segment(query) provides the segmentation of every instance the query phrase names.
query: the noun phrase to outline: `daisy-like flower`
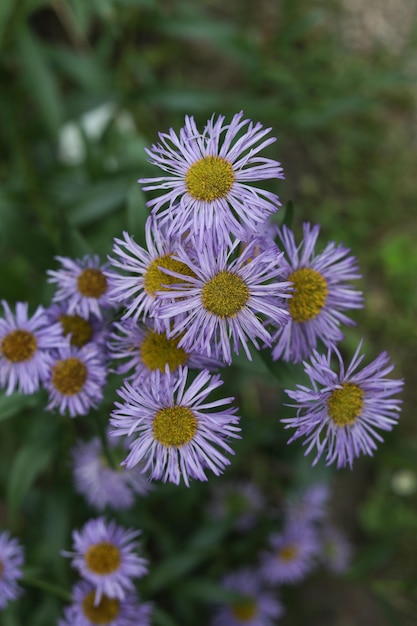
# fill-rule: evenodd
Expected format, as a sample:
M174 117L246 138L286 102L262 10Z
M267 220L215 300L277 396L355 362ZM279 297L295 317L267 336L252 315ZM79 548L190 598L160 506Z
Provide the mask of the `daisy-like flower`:
M403 381L386 378L395 366L390 361L386 352L381 353L375 360L361 370L357 369L365 356L360 354L362 345L361 341L349 366L345 368L340 352L335 347L334 352L339 362L339 373L334 372L331 366L332 350L328 351L326 356L314 351L309 363L305 362L305 372L309 376L312 389L298 384L296 391L286 390L287 395L296 402L290 405L297 409L297 416L282 420L288 428L297 429L288 443L302 437L306 439L302 444L307 446L305 456L315 448L317 452L313 465L325 454L326 465L337 462L337 467L352 466L354 459L362 454L372 455L377 446L383 439L377 430L390 431L398 421L401 401L392 397L402 391Z
M163 192L147 203L162 223L168 222L179 235L189 231L202 234L208 229L217 228L226 240L230 233L242 238L245 227L253 230L271 214L277 211L280 204L278 197L274 193L251 186L252 182L284 177L280 162L258 155L262 150L275 141L274 137L266 138L271 129L243 118L243 112L234 115L230 124L224 124L224 116L212 117L207 123L202 133L198 131L193 117L185 116L185 126L179 131L179 136L171 129L168 134L159 133L160 143L147 150L151 162L167 172L166 176L139 180L145 190L157 190Z
M298 523L286 525L281 533L272 534L269 538L270 550L261 555L261 572L266 582L270 584L283 583L293 584L301 580L315 568L315 559L320 545L314 528L308 524Z
M150 626L150 621L152 606L148 603L139 603L136 594L131 592L127 592L123 600L102 593L99 603L95 599L95 586L87 581L81 581L74 586L72 593L73 603L64 609L64 618L58 621L58 626Z
M4 531L0 533L0 608L5 608L10 601L15 599L21 595L22 591L17 582L22 576L22 568L24 561L24 554L23 549L16 539L11 537L9 531Z
M217 519L232 518L234 521L234 526L240 531L246 531L254 526L262 511L265 505L265 500L258 486L253 482L248 482L240 481L235 483L224 483L215 486L214 497L210 509L213 517Z
M103 398L103 390L106 380L107 371L103 361L102 351L96 344L88 344L79 349L69 346L55 351L53 361L48 378L43 383L49 394L48 410L58 409L61 414L68 412L71 417L87 414L90 409L97 407Z
M173 372L186 365L192 369L217 369L224 364L220 361L192 351L188 352L183 348L178 346L179 337L168 338L166 331L157 329L157 325L149 321L145 326L135 322L131 318L114 324L115 331L110 335L109 348L110 358L125 361L116 367L116 373L125 375L126 379L135 381L155 370L165 371L166 365Z
M14 315L6 301L2 301L4 312L4 319L0 319L0 386L5 389L8 396L16 389L23 394L31 394L38 390L41 381L47 377L52 363L51 350L57 347L67 345L68 341L63 338L59 324L51 325L43 307L39 306L32 317L28 317L28 303L18 302L16 306L16 311Z
M90 256L86 255L83 259L73 259L59 256L55 257L63 266L57 270L48 270L49 277L48 282L57 284L57 290L53 298L53 302L65 302L69 315L78 314L86 319L92 314L101 319L103 309L110 308L110 302L108 296L108 280L105 274L105 266L101 265L98 255Z
M214 234L206 237L203 247L195 246L195 261L185 248L179 248L176 257L191 269L195 276L182 276L178 273L170 272L179 284L171 288L168 293L162 292L158 294L161 300L167 299L167 303L162 305L158 312L159 317L170 319L173 327L168 333L173 336L180 336L178 346L222 359L227 363L231 363L231 347L236 354L242 346L247 356L251 360L248 339L259 349L258 338L266 345L271 345L271 336L266 327L266 321L273 319L275 324L285 324L290 317L284 307L284 299L289 297L289 282L279 282L281 275L281 254L274 247L258 253L256 240L248 243L234 260L233 255L237 252L241 242L237 240L230 246L218 242Z
M46 311L49 320L54 323L59 323L64 337L68 337L70 345L75 347L80 348L90 343L101 345L105 351L106 341L109 330L109 322L103 318L99 319L94 314L87 317L74 313L70 314L65 303L51 305Z
M349 249L330 241L321 253L315 253L315 247L319 233L319 226L311 227L309 223L303 225L304 238L300 245L296 245L293 233L285 226L277 232L285 254L283 278L293 283L294 290L288 304L290 322L284 326L279 326L273 338L275 345L272 352L273 358L293 362L300 362L309 356L320 339L327 347L332 347L344 337L339 325L351 325L355 323L342 312L346 310L361 308L363 304L362 294L347 281L360 278L356 259L349 254Z
M327 522L320 530L319 536L321 543L321 549L319 553L319 560L329 571L336 573L343 573L348 569L351 559L351 555L352 549L351 545L342 531L331 524Z
M123 305L126 309L121 319L131 318L135 321L152 316L157 303L156 294L162 290L170 291L170 285L179 281L163 272L162 268L178 272L182 275L191 275L192 273L188 267L174 258L178 243L175 237L167 237L165 232L156 227L154 220L148 218L145 227L145 233L147 250L141 247L125 231L122 239L115 239L113 249L114 258L109 256L110 264L122 273L117 273L109 271L106 273L110 283L110 297L113 302Z
M94 595L93 604L97 606L104 595L110 598L116 598L123 601L128 593L135 589L132 579L143 577L147 572L147 561L135 553L140 543L135 539L142 533L138 530L126 529L118 525L113 520L107 521L102 517L88 521L80 531L73 530L73 552L62 551L63 556L72 557L72 566L77 569L81 576L94 586Z
M224 588L234 592L238 595L237 599L230 604L220 607L217 611L212 623L213 626L274 626L276 621L284 612L282 605L271 591L264 589L262 580L256 570L246 568L230 574L224 578L223 583Z
M99 511L103 511L107 507L115 510L128 509L133 505L136 495L146 496L152 487L144 474L140 465L136 466L130 470L120 465L117 470L110 465L104 453L102 444L99 438L94 438L88 442L80 442L72 449L72 463L74 480L77 491L82 494L90 505ZM109 436L108 445L113 456L117 456L120 461L125 458L128 447L128 439L124 438L118 441Z
M130 452L124 463L129 470L140 462L144 462L144 471L149 474L151 479L162 479L179 485L181 476L188 487L190 478L206 481L206 467L218 476L230 462L222 452L234 453L226 442L226 438L237 437L239 419L235 414L236 408L229 408L219 411L218 408L230 404L233 398L226 398L205 402L208 395L224 383L218 375L211 376L207 370L202 370L187 388L188 368L179 367L178 374L172 374L167 367L164 374L157 370L151 373L146 384L133 388L127 381L118 393L124 403L115 402L116 409L112 412L110 423L117 429L109 433L114 436L127 435L136 435L135 439L130 445Z
M296 522L309 523L321 522L327 516L327 507L330 496L330 491L328 486L324 484L319 483L311 485L299 493L288 499L285 504L285 509L286 519L292 523Z

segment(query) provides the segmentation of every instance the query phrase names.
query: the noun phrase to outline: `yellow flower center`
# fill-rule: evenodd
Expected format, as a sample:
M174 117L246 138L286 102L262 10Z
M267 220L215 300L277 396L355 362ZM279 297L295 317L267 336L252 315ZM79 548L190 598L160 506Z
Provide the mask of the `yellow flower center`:
M69 315L63 314L58 317L63 329L64 336L71 335L70 344L79 348L85 345L91 340L93 332L91 324L85 319L78 315Z
M318 315L325 304L328 292L327 280L316 270L309 268L299 268L289 275L288 280L294 282L294 290L292 293L292 297L289 301L289 308L292 319L296 322L300 323L309 321L313 319Z
M102 595L99 604L94 604L95 596L94 591L90 591L84 598L82 604L82 609L85 616L88 620L94 624L103 625L109 624L115 620L119 614L120 610L120 603L118 599L110 598L104 594Z
M78 393L84 386L87 376L87 369L84 363L74 356L70 358L58 361L53 367L52 372L52 383L57 390L64 395L73 395Z
M351 383L343 383L342 388L334 390L327 401L327 405L329 416L336 425L340 427L353 424L361 414L364 404L364 392L358 385Z
M185 178L185 182L188 193L196 199L209 202L226 197L233 185L235 180L235 176L232 165L230 162L219 156L207 156L193 163L188 170Z
M166 333L160 333L150 330L142 341L140 348L141 359L146 367L152 371L157 369L164 371L167 364L172 372L181 365L185 365L188 359L188 355L183 348L177 346L179 338L168 339Z
M104 575L110 574L119 569L121 562L121 556L119 548L110 542L106 541L102 541L89 547L85 555L85 561L88 569L95 574Z
M102 271L96 268L87 268L82 271L78 277L77 282L77 287L80 294L85 297L94 298L99 299L107 290L107 280Z
M202 290L202 304L207 311L222 318L233 317L242 310L249 298L250 292L248 287L241 277L226 270L220 272L208 281L204 286Z
M183 282L183 280L167 274L163 270L159 269L161 267L178 273L187 276L196 277L193 271L185 264L179 261L172 259L171 255L167 254L156 259L150 263L144 276L144 288L147 293L152 296L158 291L169 291L169 286Z
M278 554L279 558L287 562L291 561L297 556L298 552L298 547L294 545L288 545L286 546L285 546L280 549Z
M193 439L197 431L198 422L192 411L187 407L177 405L160 409L156 414L153 421L153 435L156 440L167 447L179 447L188 443Z
M30 360L33 356L37 348L37 339L31 332L19 329L20 330L14 330L3 338L1 344L1 351L6 359L14 363Z
M232 613L236 619L243 622L247 621L251 621L256 615L258 611L256 602L250 598L246 598L248 599L243 599L232 606Z

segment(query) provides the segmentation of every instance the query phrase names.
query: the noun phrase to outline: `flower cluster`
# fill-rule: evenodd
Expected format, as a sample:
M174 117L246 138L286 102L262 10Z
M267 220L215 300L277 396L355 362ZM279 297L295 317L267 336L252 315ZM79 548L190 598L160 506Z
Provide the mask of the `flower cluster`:
M334 525L329 516L328 505L330 490L326 485L319 483L310 486L292 496L286 498L281 508L280 529L267 535L267 545L259 554L257 566L245 566L225 576L222 581L223 590L231 593L228 602L216 608L212 622L213 626L231 625L270 626L283 614L284 608L278 596L281 585L294 585L299 583L321 565L333 573L342 573L349 567L351 552L350 544L341 530ZM267 519L271 514L265 507L258 511L258 518Z
M151 608L150 604L140 604L132 580L143 577L147 572L147 561L136 554L138 543L136 539L140 535L140 531L130 529L126 530L112 521L108 522L102 517L88 521L81 531L73 531L73 552L63 552L64 556L71 557L73 567L77 569L83 580L75 584L72 594L73 603L65 609L64 618L58 622L60 626L107 624L113 626L135 626L139 623L148 626Z

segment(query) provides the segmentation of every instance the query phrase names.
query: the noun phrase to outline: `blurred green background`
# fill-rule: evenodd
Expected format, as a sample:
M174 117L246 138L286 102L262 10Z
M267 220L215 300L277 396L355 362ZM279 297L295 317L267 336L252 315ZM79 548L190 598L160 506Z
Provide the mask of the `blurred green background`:
M258 0L160 0L0 0L0 61L1 83L0 114L0 254L0 297L12 302L20 300L48 305L52 291L45 281L45 269L55 267L54 255L109 254L113 238L126 229L141 242L146 216L145 199L136 178L157 174L147 162L144 148L157 140L157 132L181 128L185 114L194 115L200 125L214 112L230 116L239 111L273 129L279 140L269 148L269 154L282 162L287 180L269 184L285 203L294 202L294 227L299 233L304 219L322 225L321 242L333 239L348 245L361 262L366 308L354 316L359 326L348 332L344 348L349 355L362 335L369 359L385 348L397 364L394 376L405 378L404 408L400 423L373 459L360 460L353 471L340 471L335 479L334 515L350 532L357 556L347 581L317 580L292 593L294 607L302 597L304 609L288 610L283 623L313 625L417 624L417 430L414 412L417 401L417 279L417 96L417 7L414 1ZM4 483L13 469L14 459L6 453L0 474ZM17 409L1 397L0 421L14 415ZM261 412L259 384L256 377L251 382L255 409ZM50 458L37 460L33 479L44 472ZM260 472L265 487L275 482L272 466L270 475ZM306 461L299 466L314 481L314 471ZM13 427L2 444L17 443ZM23 458L13 477L18 485Z

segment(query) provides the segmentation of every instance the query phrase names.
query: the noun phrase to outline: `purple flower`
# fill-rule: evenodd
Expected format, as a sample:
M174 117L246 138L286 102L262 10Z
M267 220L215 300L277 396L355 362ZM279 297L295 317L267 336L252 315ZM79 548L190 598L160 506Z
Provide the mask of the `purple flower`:
M272 534L269 539L270 549L261 556L261 571L264 578L269 584L284 583L293 584L301 580L315 568L315 557L319 548L319 544L316 533L311 525L300 523L285 525L285 527L281 533Z
M77 348L80 348L89 343L94 343L102 347L104 356L105 347L110 325L108 320L102 318L100 319L93 315L85 317L76 313L69 313L68 308L65 303L54 304L45 311L51 323L59 323L63 336L68 337L71 345Z
M63 268L56 270L48 270L49 282L57 284L57 290L53 298L54 302L65 302L69 314L78 314L87 319L92 314L101 319L102 315L102 309L110 306L108 295L108 282L105 272L105 266L100 266L99 256L86 256L82 259L73 259L57 256L56 258L61 264Z
M134 321L146 318L153 315L157 302L156 295L159 290L170 290L170 285L178 281L162 271L162 267L187 275L190 271L187 266L174 259L178 243L176 238L166 236L165 232L156 227L152 219L148 218L145 227L145 232L147 249L141 248L125 231L123 235L124 239L116 239L112 250L116 258L109 257L110 264L123 273L106 272L110 283L110 297L113 302L123 305L126 309L122 319L132 317Z
M306 455L316 447L317 451L313 466L324 453L327 466L335 462L338 468L348 465L352 467L353 459L363 454L372 455L377 446L376 442L384 441L377 430L390 431L397 422L399 415L401 400L391 398L402 391L403 380L393 380L384 377L395 367L390 363L386 352L381 353L375 360L361 370L357 371L364 357L360 352L362 345L361 341L346 371L340 352L335 347L334 352L339 362L339 373L334 372L331 367L332 350L323 356L314 350L310 363L305 362L305 372L309 376L312 388L297 384L297 391L285 390L290 398L295 400L295 404L288 405L297 408L297 417L281 420L286 424L286 428L295 428L296 430L289 443L301 437L305 437Z
M321 542L321 549L319 553L319 558L322 564L330 571L336 573L343 573L348 569L350 562L352 549L351 545L342 531L331 524L327 523L320 529L319 538Z
M273 338L276 343L272 355L275 360L281 358L285 361L298 362L309 356L320 339L327 347L332 347L344 337L340 329L340 324L351 325L355 323L345 315L342 311L363 307L362 294L346 281L360 278L356 259L349 255L350 250L341 245L330 242L321 253L315 254L315 247L319 232L319 226L312 227L308 224L303 224L304 238L300 245L296 246L293 233L286 227L277 230L286 257L283 263L285 280L292 281L294 289L292 297L288 302L288 308L290 315L290 322L284 326L279 326Z
M180 367L177 374L172 374L167 367L165 374L157 370L151 373L145 384L134 388L127 382L118 393L124 402L115 402L116 409L112 412L110 421L115 430L110 433L115 436L136 434L137 438L130 444L130 452L124 463L129 470L140 462L144 462L144 471L150 474L150 479L160 479L179 484L181 476L188 487L190 478L207 481L205 470L209 468L217 475L221 474L225 466L230 463L223 453L234 454L225 439L237 437L239 419L235 414L236 408L228 408L221 411L215 409L230 404L233 398L227 398L206 402L207 395L223 384L218 375L211 376L207 370L201 371L187 388L188 369Z
M231 517L234 521L234 527L243 532L248 530L254 526L262 511L265 505L265 500L257 484L253 482L249 482L239 481L240 482L224 483L215 486L214 496L212 504L210 508L214 518L218 519L222 519Z
M223 583L224 588L237 593L239 597L230 604L223 606L218 609L212 622L212 626L274 626L276 621L284 612L282 605L276 598L272 592L264 589L262 581L257 571L253 569L246 568L230 574L224 578Z
M29 319L27 303L17 302L16 311L14 315L6 301L2 301L5 319L0 319L0 386L5 389L8 396L16 389L23 394L31 394L38 390L41 381L47 377L53 360L50 353L53 348L67 345L68 341L62 337L60 324L50 324L43 307L39 306L33 316Z
M94 604L99 604L103 595L123 601L130 591L134 590L132 579L143 577L147 572L147 561L135 553L139 545L136 539L142 532L138 530L126 529L118 525L113 521L107 521L102 517L88 521L80 531L73 530L73 552L62 551L63 556L72 557L72 566L77 569L81 576L95 587Z
M330 496L330 491L328 486L324 484L318 483L309 486L300 493L296 494L288 499L285 504L285 511L287 520L291 523L297 522L310 523L320 522L327 516L327 506Z
M145 496L153 488L143 473L140 465L136 466L130 470L119 466L118 470L110 466L104 454L102 444L98 437L88 442L80 442L72 451L72 463L74 479L77 491L82 494L90 505L100 511L106 507L116 510L128 509L133 505L136 495ZM110 437L108 443L111 454L116 455L122 460L125 456L128 445L127 439L117 441Z
M218 243L213 235L206 236L203 247L195 246L195 261L184 248L180 248L176 257L193 271L194 276L188 277L172 272L179 284L172 287L168 293L158 293L161 299L169 298L175 300L160 306L158 313L159 317L171 319L173 329L169 332L174 336L180 336L179 346L223 359L227 363L231 363L231 343L236 354L242 346L247 356L251 361L248 339L259 349L258 339L269 346L272 338L266 328L266 321L271 318L278 324L285 324L290 317L284 307L284 299L289 297L287 282L278 282L281 275L281 254L273 248L258 253L256 240L248 243L236 258L232 260L241 243L237 240L230 246Z
M109 345L110 356L116 360L125 360L116 369L116 373L125 375L125 379L135 381L144 376L148 376L150 372L156 370L165 371L166 365L173 372L186 365L190 368L199 369L217 369L224 364L220 361L192 351L188 352L183 348L178 346L179 338L172 337L168 338L166 331L157 329L157 325L149 322L145 325L141 325L129 319L114 324L115 332L111 334Z
M81 581L75 585L72 592L73 600L73 604L65 608L64 613L64 618L58 621L58 626L150 626L150 619L152 607L149 603L143 604L139 603L136 594L131 592L127 592L123 600L102 594L99 602L95 602L95 589L94 585L86 581Z
M22 568L24 561L24 554L23 549L16 539L10 537L9 531L0 532L0 608L5 608L10 601L15 599L21 595L22 591L17 582L22 576Z
M43 382L49 393L48 411L57 408L62 415L68 412L71 417L87 414L90 409L96 407L103 400L103 390L106 380L107 371L103 361L102 351L94 344L89 344L79 349L69 346L57 350L54 354L54 359L48 379Z
M145 185L143 190L157 190L163 192L147 203L162 223L168 222L172 231L182 234L188 231L203 235L206 230L216 227L226 240L230 233L242 238L245 228L253 230L280 206L279 197L268 191L254 187L249 183L274 178L283 178L282 168L278 162L258 155L266 147L275 141L274 137L265 138L271 129L263 129L260 123L253 124L250 120L242 119L243 112L234 116L230 124L224 124L224 116L209 119L203 131L199 132L192 117L186 116L185 125L180 131L179 136L171 129L168 134L159 133L160 143L147 150L151 162L167 172L167 176L138 180Z

